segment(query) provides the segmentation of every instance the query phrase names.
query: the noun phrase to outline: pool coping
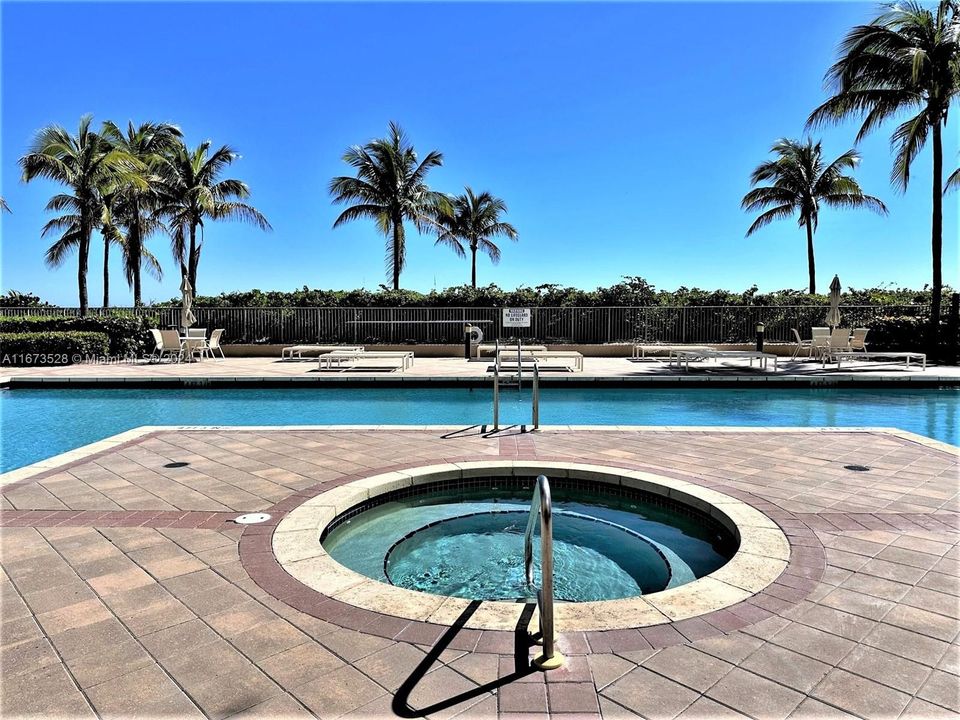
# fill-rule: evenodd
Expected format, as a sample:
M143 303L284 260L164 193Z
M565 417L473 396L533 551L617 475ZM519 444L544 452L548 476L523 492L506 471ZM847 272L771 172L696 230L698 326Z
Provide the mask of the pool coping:
M319 540L326 527L338 516L366 500L399 489L442 481L504 473L518 478L545 474L551 477L570 477L626 487L665 497L700 510L724 525L740 542L735 555L718 570L682 586L646 595L613 600L575 603L556 603L555 614L557 629L562 632L605 631L647 627L692 618L726 608L747 599L773 583L785 569L790 556L790 543L775 522L744 501L690 482L638 470L616 469L606 465L551 461L489 460L444 463L370 475L318 494L287 513L272 533L272 550L281 567L304 585L326 597L361 609L407 620L449 625L472 605L476 606L465 627L476 630L513 631L527 607L521 602L471 600L410 590L371 579L340 564L325 551Z
M380 375L365 374L309 377L299 376L249 376L233 375L144 377L140 376L61 376L50 377L23 375L0 376L0 389L22 389L55 387L86 388L178 388L285 387L314 388L322 386L341 387L377 387L402 385L408 387L457 387L490 388L491 376L419 375L388 374ZM792 374L772 375L731 374L723 375L541 375L541 385L545 387L630 387L671 388L707 385L715 387L760 387L771 384L787 388L829 387L833 388L960 387L960 377L947 375L887 374L864 376L838 370L831 374L803 375Z
M398 431L451 433L479 427L484 434L493 437L502 437L514 434L558 431L601 432L783 433L839 432L844 433L870 433L887 435L905 442L920 444L930 449L960 457L960 447L899 428L878 426L843 427L825 426L815 427L781 426L758 427L754 426L670 426L648 425L541 425L537 431L521 426L505 426L499 431L487 430L487 425L382 425L372 424L340 425L318 424L292 425L176 425L140 426L21 467L0 473L0 487L21 482L29 482L87 461L118 448L138 442L146 436L160 432L183 432L213 430L220 432L319 431L327 432Z

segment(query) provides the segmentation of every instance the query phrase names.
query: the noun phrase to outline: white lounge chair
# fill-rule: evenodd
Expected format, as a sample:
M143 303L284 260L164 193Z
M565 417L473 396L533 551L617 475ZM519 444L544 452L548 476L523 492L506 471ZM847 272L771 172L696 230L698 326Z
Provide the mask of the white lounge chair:
M381 359L401 360L400 368L401 372L412 366L414 361L414 353L410 351L347 351L340 350L320 355L318 359L318 370L332 370L335 363L338 368L342 368L344 363L349 363L353 366L362 361Z
M583 372L583 355L577 351L561 351L539 350L532 350L528 353L538 360L559 360L560 367L565 367L573 372Z
M358 345L351 346L343 345L321 345L299 345L284 347L281 352L281 360L303 360L305 354L318 355L331 352L344 351L363 352L365 347Z
M669 365L676 361L678 368L685 365L685 369L688 373L690 360L707 359L719 360L728 359L748 359L752 368L754 360L758 360L759 369L766 370L768 365L768 360L773 359L775 373L778 368L778 355L758 351L724 350L717 350L705 351L701 350L689 351L678 350L672 352Z

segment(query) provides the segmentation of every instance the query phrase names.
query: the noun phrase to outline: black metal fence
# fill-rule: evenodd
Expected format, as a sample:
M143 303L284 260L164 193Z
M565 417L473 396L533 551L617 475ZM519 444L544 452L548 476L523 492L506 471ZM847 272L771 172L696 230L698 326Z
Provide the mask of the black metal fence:
M767 341L793 341L792 328L796 328L802 337L810 337L812 326L825 326L827 306L797 306L572 307L532 307L530 328L503 327L502 308L427 308L405 307L394 308L224 307L195 307L196 327L225 328L224 341L235 344L304 343L328 342L408 344L441 344L462 342L464 324L478 324L486 338L519 338L553 343L596 344L624 342L701 343L732 343L753 341L757 323L763 322ZM881 317L929 317L930 305L841 306L842 326L862 327ZM0 316L78 316L78 308L31 307L27 308L0 308ZM160 328L180 325L180 307L149 307L138 310ZM89 315L102 315L117 312L134 312L134 308L91 309Z

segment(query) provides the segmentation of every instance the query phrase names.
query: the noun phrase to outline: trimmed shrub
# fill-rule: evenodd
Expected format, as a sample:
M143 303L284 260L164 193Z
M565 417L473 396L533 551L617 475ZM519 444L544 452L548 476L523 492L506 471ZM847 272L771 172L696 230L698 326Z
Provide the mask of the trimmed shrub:
M0 333L92 332L105 334L109 340L109 354L115 356L142 356L153 348L152 340L148 331L151 326L151 318L122 313L103 316L72 317L68 316L0 317Z
M899 316L882 316L868 321L864 326L870 329L866 339L868 350L883 351L887 350L912 351L925 351L927 346L926 339L929 326L929 317ZM945 326L941 323L941 327L945 330Z
M109 349L109 338L104 332L67 332L0 333L0 365L26 366L65 365L92 358L107 356Z

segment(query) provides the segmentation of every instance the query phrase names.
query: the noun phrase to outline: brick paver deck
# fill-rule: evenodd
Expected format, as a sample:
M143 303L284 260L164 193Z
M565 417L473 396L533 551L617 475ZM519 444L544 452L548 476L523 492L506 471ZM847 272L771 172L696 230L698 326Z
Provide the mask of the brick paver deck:
M276 431L160 431L2 487L0 522L2 629L0 714L65 716L352 717L598 717L955 717L960 711L960 485L957 453L893 435L859 432L559 431L485 437L474 431ZM774 585L736 611L639 630L563 634L559 645L569 659L564 669L545 674L530 671L524 635L417 623L338 607L271 578L271 558L261 550L272 525L241 527L231 521L240 512L269 510L275 520L307 498L338 483L396 466L454 460L503 457L583 461L671 474L736 495L771 515L792 541L791 565Z

